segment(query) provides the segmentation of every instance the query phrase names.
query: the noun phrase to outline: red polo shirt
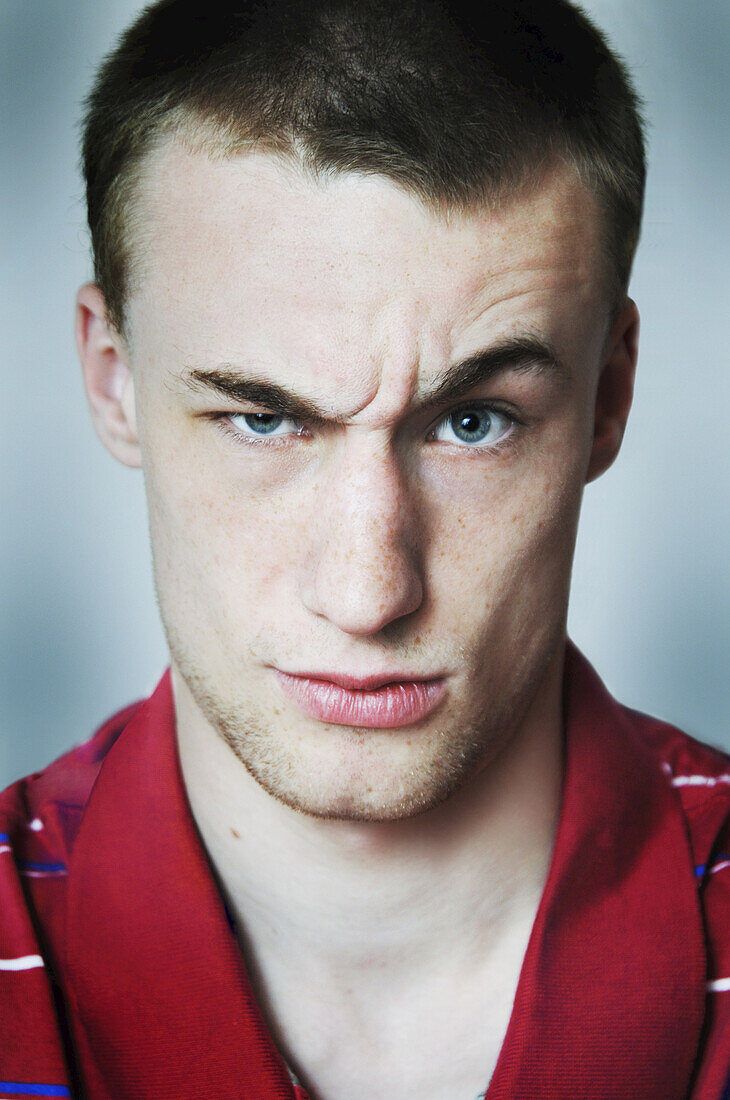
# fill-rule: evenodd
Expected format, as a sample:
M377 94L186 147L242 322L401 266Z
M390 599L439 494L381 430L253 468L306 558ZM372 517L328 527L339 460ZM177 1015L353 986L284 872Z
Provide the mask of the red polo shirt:
M149 700L119 713L86 744L0 795L0 1097L73 1096L101 1100L220 1097L256 1100L305 1096L292 1085L253 995L238 947L189 810L177 757L172 693L168 672ZM523 965L509 1026L486 1100L722 1100L730 1069L730 759L657 721L622 708L608 694L588 664L569 647L566 665L566 772L559 827L551 867Z

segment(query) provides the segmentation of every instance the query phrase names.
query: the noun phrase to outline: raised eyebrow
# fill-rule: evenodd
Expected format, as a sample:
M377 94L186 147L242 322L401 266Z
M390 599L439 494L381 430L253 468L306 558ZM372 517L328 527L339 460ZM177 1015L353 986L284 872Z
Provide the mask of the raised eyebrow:
M467 394L477 386L502 373L509 371L553 374L560 382L566 381L569 375L567 369L548 342L532 336L524 336L505 341L475 353L459 363L446 369L436 378L434 386L419 399L419 405L428 407L445 404Z
M208 370L188 369L183 373L182 380L188 387L196 390L209 389L232 400L259 405L279 415L294 419L312 422L328 419L328 413L308 399L287 390L278 384L258 379L247 378L228 365L222 367Z

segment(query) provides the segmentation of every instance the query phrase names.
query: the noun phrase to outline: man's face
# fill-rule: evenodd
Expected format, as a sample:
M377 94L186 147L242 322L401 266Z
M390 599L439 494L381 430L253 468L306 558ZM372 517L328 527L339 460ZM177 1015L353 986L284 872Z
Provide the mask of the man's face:
M591 459L595 394L609 322L594 203L567 172L547 175L540 188L500 206L445 221L384 178L345 175L320 184L263 153L217 162L170 144L151 163L142 210L143 270L129 305L129 357L149 506L157 589L178 688L267 790L285 803L318 815L380 820L407 816L437 804L490 761L534 707L562 644L572 555L581 494ZM347 679L408 682L384 703L350 709L311 681ZM484 362L459 371L461 391L446 392L460 365L479 354Z

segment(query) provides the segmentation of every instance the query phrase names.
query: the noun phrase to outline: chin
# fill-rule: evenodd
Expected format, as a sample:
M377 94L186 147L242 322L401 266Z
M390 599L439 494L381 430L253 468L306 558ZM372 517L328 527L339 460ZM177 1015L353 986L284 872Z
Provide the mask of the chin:
M267 778L248 770L269 795L296 812L322 820L379 823L394 822L413 818L434 808L448 798L453 790L416 789L390 794L386 791L369 787L345 791L337 790L286 787L270 783Z
M454 732L441 729L398 737L366 731L343 730L338 744L322 737L297 739L295 746L271 737L235 735L230 729L220 731L231 749L249 774L268 795L297 812L320 819L359 822L392 822L412 818L432 810L457 792L480 769L486 755L491 755L482 729L473 728L455 739Z

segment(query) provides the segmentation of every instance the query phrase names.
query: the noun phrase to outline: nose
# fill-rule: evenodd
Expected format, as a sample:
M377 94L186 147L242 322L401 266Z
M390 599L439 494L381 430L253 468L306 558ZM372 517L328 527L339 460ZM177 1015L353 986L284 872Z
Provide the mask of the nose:
M365 445L345 443L337 461L320 482L316 492L302 594L305 605L315 615L326 618L344 632L353 635L374 635L393 622L417 610L423 601L423 588L417 514L396 455L389 448L376 453Z

